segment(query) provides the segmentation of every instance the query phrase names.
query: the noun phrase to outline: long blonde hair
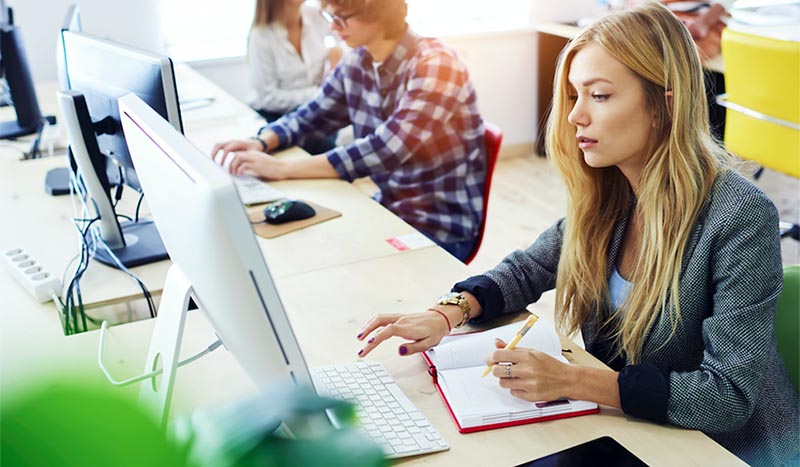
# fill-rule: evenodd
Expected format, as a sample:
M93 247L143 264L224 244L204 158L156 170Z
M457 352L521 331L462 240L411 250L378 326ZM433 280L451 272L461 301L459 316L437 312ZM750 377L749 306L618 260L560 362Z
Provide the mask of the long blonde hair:
M586 323L595 321L599 327L610 327L620 353L624 352L633 363L639 362L647 333L662 313L670 313L673 335L680 319L679 284L684 251L693 225L725 157L724 152L710 135L701 65L696 47L684 25L664 6L656 2L649 3L602 18L590 26L568 45L560 58L554 88L553 107L547 125L546 148L565 182L568 195L566 230L557 274L556 299L557 321L564 332L573 333ZM633 286L623 306L604 321L599 320L602 309L608 306L607 265L610 244L616 225L632 214L633 195L628 181L616 167L596 169L586 164L576 142L576 128L566 120L572 108L568 75L573 57L588 44L597 44L638 76L654 121L654 128L647 148L635 205L643 220L641 243L632 277Z

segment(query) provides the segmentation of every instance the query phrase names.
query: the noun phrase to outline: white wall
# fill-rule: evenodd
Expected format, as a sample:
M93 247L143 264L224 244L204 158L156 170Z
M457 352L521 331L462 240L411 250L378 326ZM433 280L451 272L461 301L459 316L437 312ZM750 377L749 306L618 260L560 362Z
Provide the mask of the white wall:
M455 49L466 63L477 91L479 104L483 117L501 127L505 132L505 145L530 143L536 139L534 118L535 92L537 84L535 34L530 30L525 31L455 35L444 38L444 42ZM158 0L7 0L15 12L15 22L22 28L33 75L36 81L56 80L56 69L54 55L58 29L69 4L75 2L79 3L85 31L149 50L160 51L162 42L156 13ZM238 98L244 99L249 92L245 61L241 57L217 62L193 64L200 72ZM597 14L599 1L593 0L531 0L531 22L566 20Z
M57 79L55 59L55 50L58 31L69 4L76 3L80 5L82 22L85 31L144 49L158 51L162 43L157 12L157 0L8 0L6 4L14 9L15 24L21 28L32 74L35 81L49 81Z

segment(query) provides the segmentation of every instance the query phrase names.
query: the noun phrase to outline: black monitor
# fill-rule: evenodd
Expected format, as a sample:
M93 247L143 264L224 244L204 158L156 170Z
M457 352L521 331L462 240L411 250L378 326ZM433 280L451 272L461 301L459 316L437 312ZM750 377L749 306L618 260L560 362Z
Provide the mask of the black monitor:
M10 7L7 7L5 0L0 0L0 25L13 25L13 12Z
M95 235L90 235L88 240L103 243L90 246L97 259L106 264L119 267L119 261L127 268L168 258L166 251L152 221L146 220L118 222L111 198L107 174L109 165L122 174L121 182L137 191L141 190L122 130L117 102L118 98L129 93L137 95L164 118L177 130L182 132L181 117L172 61L169 58L80 32L62 31L66 75L71 91L60 93L59 99L72 150L83 181L101 220Z
M14 138L36 133L42 129L44 120L40 110L33 83L20 28L12 24L13 16L9 10L0 5L0 11L5 12L4 19L0 19L5 22L0 24L0 74L5 78L11 102L14 107L16 115L16 120L0 122L0 139Z

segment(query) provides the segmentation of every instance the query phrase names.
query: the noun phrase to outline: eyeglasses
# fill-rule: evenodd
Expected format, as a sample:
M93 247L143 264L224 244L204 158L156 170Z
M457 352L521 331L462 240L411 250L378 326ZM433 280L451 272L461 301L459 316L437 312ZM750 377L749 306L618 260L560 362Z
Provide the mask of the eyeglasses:
M324 9L321 9L320 12L324 19L330 23L335 25L342 29L346 29L348 26L347 20L352 17L358 14L358 12L354 12L346 15L342 15L334 13Z

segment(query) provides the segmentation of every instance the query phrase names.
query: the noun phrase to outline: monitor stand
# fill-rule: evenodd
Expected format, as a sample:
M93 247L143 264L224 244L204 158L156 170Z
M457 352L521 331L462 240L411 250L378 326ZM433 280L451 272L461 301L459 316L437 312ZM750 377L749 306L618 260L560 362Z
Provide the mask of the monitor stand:
M92 203L100 219L99 226L88 236L89 250L94 252L93 257L105 264L121 269L137 266L167 259L168 255L154 223L148 220L140 220L136 222L119 222L109 194L105 156L101 154L98 146L95 131L84 96L80 93L71 91L57 93L64 121L70 141L70 147Z
M68 166L55 168L48 171L45 178L45 192L52 196L56 196L67 195L71 193L71 185L72 169ZM110 187L117 187L121 182L119 172L112 167L107 169L107 175Z
M170 258L153 221L149 220L139 220L138 222L126 221L118 223L124 238L124 245L118 248L108 247L113 253L113 257L107 249L107 245L97 243L97 237L91 235L87 238L90 251L94 251L94 258L103 263L112 267L119 268L118 261L127 268L148 264Z
M155 412L156 416L160 417L162 429L166 427L174 386L181 344L192 291L192 285L178 266L174 263L168 271L162 293L152 338L145 365L144 372L148 373L163 370L161 375L144 380L141 384L139 396L140 402Z
M38 132L42 124L41 122L32 125L22 126L15 120L11 121L0 122L0 139L9 139L33 134Z
M45 191L52 196L66 195L71 193L71 182L72 170L68 167L58 167L48 171L45 178Z

